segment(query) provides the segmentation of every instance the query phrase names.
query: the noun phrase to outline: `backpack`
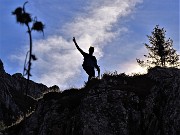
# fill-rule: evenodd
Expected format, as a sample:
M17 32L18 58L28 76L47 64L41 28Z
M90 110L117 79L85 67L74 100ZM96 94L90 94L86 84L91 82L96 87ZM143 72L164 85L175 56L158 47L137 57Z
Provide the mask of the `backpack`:
M84 57L84 61L82 66L85 67L93 67L94 69L95 65L96 67L97 61L95 56L92 56L88 54L87 53Z

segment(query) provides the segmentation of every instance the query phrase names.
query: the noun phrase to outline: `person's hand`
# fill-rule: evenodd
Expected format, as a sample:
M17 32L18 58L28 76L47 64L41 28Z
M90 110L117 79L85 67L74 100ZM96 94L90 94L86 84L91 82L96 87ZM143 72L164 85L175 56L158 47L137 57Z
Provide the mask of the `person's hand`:
M100 79L100 74L96 77L99 79Z
M98 72L98 79L100 79L100 69Z
M76 40L74 36L73 38L73 42L76 43Z

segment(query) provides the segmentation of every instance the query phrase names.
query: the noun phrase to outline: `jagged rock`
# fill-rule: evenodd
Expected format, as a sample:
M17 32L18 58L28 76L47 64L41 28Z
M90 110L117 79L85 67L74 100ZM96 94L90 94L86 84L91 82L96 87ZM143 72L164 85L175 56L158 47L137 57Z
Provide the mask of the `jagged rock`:
M25 106L25 101L24 103L25 98L24 94L26 89L27 80L23 77L21 73L17 73L11 76L11 75L5 72L3 64L1 60L0 61L0 122L3 122L6 126L9 125L10 125L16 121L17 121L17 119L23 115L23 111L32 111L34 108L37 101L36 102L36 98L39 98L43 96L43 92L44 93L47 91L49 91L48 87L42 84L39 84L32 81L29 81L29 86L28 95L26 98L27 103Z
M0 58L0 75L4 73L5 73L5 72L2 60Z
M29 88L27 92L29 96L30 96L36 99L37 98L41 97L42 95L43 97L43 93L47 91L48 91L48 87L42 84L39 84L34 82L30 80L29 83ZM21 73L17 73L13 75L12 74L12 78L16 81L14 83L14 87L18 89L16 90L21 90L19 91L23 93L23 90L27 89L26 88L27 80L23 77Z
M106 75L100 80L95 79L86 84L85 88L79 90L73 89L65 91L61 93L54 92L52 93L47 93L42 99L38 101L38 105L34 113L26 120L26 125L21 125L18 131L16 127L8 129L9 134L32 135L179 135L180 133L180 70L172 68L156 68L149 70L148 74L136 76L116 75L112 76Z

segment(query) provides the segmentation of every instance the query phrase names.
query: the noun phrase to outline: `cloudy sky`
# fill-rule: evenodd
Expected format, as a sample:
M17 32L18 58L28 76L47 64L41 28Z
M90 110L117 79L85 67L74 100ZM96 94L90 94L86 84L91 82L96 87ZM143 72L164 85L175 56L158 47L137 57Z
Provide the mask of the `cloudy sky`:
M95 46L95 55L97 58L101 69L101 73L108 72L118 71L118 73L129 73L141 72L143 71L136 62L136 58L143 58L143 55L147 53L143 43L148 43L147 35L151 35L152 30L157 24L161 27L164 27L167 31L166 36L174 40L174 47L180 54L179 35L179 0L31 0L26 6L26 11L31 13L32 17L38 17L36 19L45 23L44 38L42 33L33 32L33 52L38 57L38 61L33 62L32 69L32 75L31 79L37 82L45 84L49 86L56 84L62 89L73 87L80 87L84 85L84 81L87 81L87 76L82 67L83 58L79 52L76 49L72 41L72 37L75 36L79 45L84 51L88 52L89 46ZM1 0L0 3L0 58L3 61L6 72L12 74L23 71L23 66L26 53L28 50L28 45L29 41L26 27L16 23L15 17L10 14L16 8L23 5L25 1L21 0L11 1L13 0Z

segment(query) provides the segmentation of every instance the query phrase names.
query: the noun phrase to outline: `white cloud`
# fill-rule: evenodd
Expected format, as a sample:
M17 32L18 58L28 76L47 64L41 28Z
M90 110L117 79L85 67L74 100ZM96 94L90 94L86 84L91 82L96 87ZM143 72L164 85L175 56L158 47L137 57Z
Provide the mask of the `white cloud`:
M143 47L138 49L134 49L134 51L133 58L129 58L129 60L122 63L122 65L121 63L117 69L117 71L121 72L125 72L126 74L131 75L135 73L139 73L144 74L142 73L147 73L147 72L146 68L143 68L139 65L138 64L136 60L137 57L137 59L141 58L139 59L144 60L143 55L146 54L147 54L147 50L144 45ZM138 44L136 43L137 44L128 45L134 47ZM129 51L127 50L123 50L127 52Z
M114 31L112 29L115 24L121 21L122 17L129 15L133 10L138 3L142 2L142 0L101 0L95 1L97 0L91 0L87 6L85 7L83 12L75 17L73 22L67 23L62 27L58 30L65 33L62 35L53 35L46 38L48 39L35 41L33 45L34 46L33 51L37 56L38 60L34 66L33 70L36 75L36 81L41 82L49 86L56 84L63 88L68 87L68 82L76 78L80 74L81 70L80 70L83 59L81 55L76 49L72 41L72 37L75 36L79 45L82 49L86 51L91 45L95 46L95 55L97 56L98 60L103 54L102 50L105 45L118 35L128 30L122 26L119 26L118 30Z
M122 68L123 67L127 67L125 68L120 70L116 70L121 72L122 72L122 71L129 75L131 75L137 73L144 74L142 73L147 73L147 72L146 68L143 68L138 65L136 61L130 61L126 62L119 66Z

